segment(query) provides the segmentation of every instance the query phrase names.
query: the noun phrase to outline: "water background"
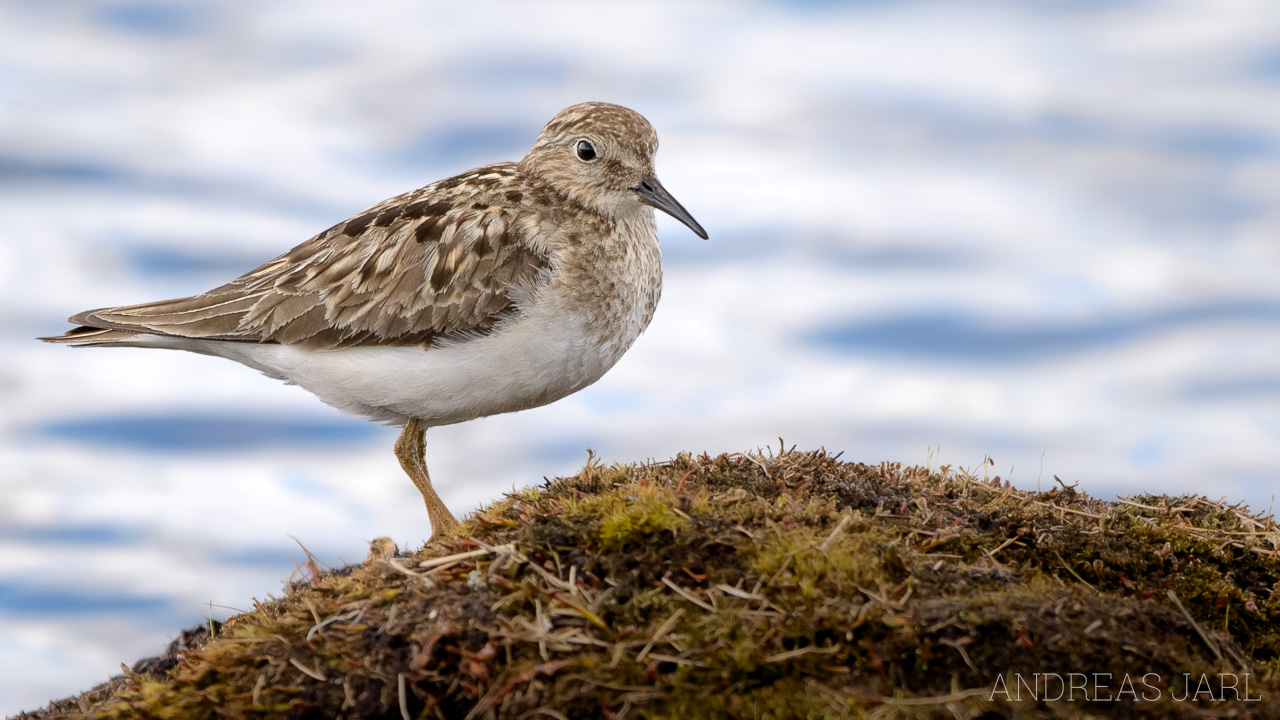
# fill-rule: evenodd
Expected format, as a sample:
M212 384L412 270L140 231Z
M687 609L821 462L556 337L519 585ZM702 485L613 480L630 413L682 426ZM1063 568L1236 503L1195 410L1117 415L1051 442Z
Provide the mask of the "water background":
M384 198L481 164L521 157L545 122L564 106L589 99L616 102L642 111L660 131L659 177L712 234L705 243L670 218L658 219L667 266L664 297L652 327L598 385L546 408L431 431L427 459L446 502L459 511L580 466L591 447L608 462L667 458L681 450L735 451L785 443L844 452L845 459L978 466L987 455L1019 488L1050 488L1055 475L1101 497L1137 492L1200 493L1267 509L1280 484L1280 12L1275 2L867 2L425 3L404 1L8 0L0 4L0 671L0 714L31 708L102 681L190 626L276 592L308 549L327 564L363 559L367 540L383 534L414 548L428 535L422 504L390 453L396 431L342 416L305 393L222 359L146 350L77 350L33 342L82 309L194 294L219 284Z

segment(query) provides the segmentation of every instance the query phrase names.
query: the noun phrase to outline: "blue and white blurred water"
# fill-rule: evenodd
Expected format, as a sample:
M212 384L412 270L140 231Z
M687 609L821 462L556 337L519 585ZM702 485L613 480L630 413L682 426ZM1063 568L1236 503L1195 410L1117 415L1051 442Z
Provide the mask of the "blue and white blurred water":
M428 462L446 500L459 511L581 465L589 446L610 462L669 457L682 449L728 451L785 442L844 451L849 459L977 466L986 455L1021 488L1049 487L1055 475L1101 497L1141 491L1222 495L1266 510L1280 483L1280 12L1275 2L877 2L423 3L403 1L12 0L0 6L0 351L0 712L14 712L87 687L161 647L180 629L277 591L305 546L327 563L362 559L367 539L386 534L411 547L428 534L420 501L389 452L396 431L341 416L307 394L220 359L144 350L77 350L34 343L80 309L192 294L221 283L383 198L486 162L519 158L555 111L581 100L615 101L643 112L661 133L660 178L712 234L705 243L668 218L659 220L667 261L665 296L650 330L600 384L550 407L431 431Z

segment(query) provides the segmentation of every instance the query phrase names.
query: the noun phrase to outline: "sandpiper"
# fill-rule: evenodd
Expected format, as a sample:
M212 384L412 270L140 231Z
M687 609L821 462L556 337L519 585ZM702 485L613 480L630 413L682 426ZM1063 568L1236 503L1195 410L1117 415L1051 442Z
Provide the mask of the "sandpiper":
M652 126L634 110L606 103L582 103L563 110L548 123L522 161L488 165L389 199L332 227L264 265L220 287L191 297L87 311L69 318L77 327L45 341L83 346L174 348L231 359L306 389L331 406L378 421L404 425L394 449L399 462L423 495L434 536L458 524L432 487L424 459L425 429L545 405L592 384L614 365L651 321L661 291L661 257L652 208L664 210L706 240L708 234L656 178L653 163L659 141Z

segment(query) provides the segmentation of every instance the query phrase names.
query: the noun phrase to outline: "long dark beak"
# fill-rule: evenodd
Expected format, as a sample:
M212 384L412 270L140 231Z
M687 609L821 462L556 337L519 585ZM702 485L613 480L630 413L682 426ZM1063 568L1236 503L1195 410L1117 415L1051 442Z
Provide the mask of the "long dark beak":
M650 175L643 178L640 183L630 188L637 193L643 202L670 215L684 224L704 240L708 239L708 234L683 206L665 189L655 176Z

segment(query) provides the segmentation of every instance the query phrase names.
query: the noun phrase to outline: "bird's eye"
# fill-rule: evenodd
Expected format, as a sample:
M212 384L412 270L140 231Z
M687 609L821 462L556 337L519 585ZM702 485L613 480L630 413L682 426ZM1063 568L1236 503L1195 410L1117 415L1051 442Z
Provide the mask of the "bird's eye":
M585 139L579 139L576 144L575 149L577 157L584 162L589 162L597 159L597 153L593 144L589 141Z

